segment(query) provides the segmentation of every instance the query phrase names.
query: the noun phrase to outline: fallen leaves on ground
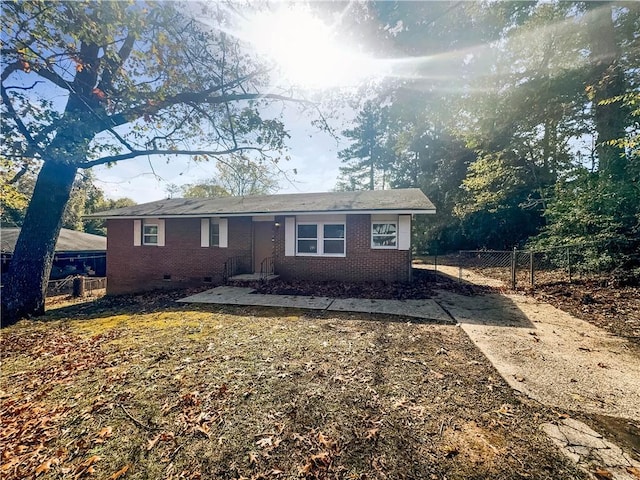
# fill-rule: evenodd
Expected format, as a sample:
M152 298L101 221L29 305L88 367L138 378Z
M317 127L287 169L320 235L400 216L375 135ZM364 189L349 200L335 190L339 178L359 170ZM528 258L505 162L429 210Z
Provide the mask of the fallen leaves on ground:
M385 281L358 283L331 281L316 282L299 280L295 281L286 281L278 279L265 283L260 283L253 285L257 292L263 294L312 296L317 297L347 298L384 299L396 299L400 300L413 299L426 299L435 297L435 289L446 289L464 295L471 295L495 291L491 288L466 284L436 272L423 269L413 269L412 282L386 282Z
M538 285L528 293L577 317L640 345L640 287L628 286L616 286L600 281L579 279L572 282L554 282Z
M515 473L535 478L580 478L580 473L539 433L538 420L548 414L538 406L526 404L516 397L457 327L371 320L367 315L335 314L314 317L275 310L174 305L165 299L144 298L104 299L87 306L71 306L69 319L60 308L44 322L23 322L4 331L0 341L4 353L0 405L3 479L101 478L115 480L141 475L150 478L185 479L219 478L240 479L304 478L313 479L463 478L473 475L508 478Z

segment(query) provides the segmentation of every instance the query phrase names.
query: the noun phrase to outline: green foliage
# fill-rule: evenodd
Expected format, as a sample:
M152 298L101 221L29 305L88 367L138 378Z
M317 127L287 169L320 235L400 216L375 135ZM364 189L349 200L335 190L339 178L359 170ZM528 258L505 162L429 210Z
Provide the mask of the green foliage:
M29 199L35 183L35 176L32 170L32 166L28 163L21 166L3 157L0 157L0 202L1 224L4 226L21 226Z
M383 189L388 186L389 169L393 162L392 152L389 147L388 126L388 109L381 107L372 101L367 101L355 120L355 126L342 132L345 137L351 141L351 145L337 153L339 157L346 165L340 168L340 178L337 185L337 190L373 190L377 188Z
M417 220L414 244L419 251L440 252L462 248L509 248L522 245L539 235L536 245L594 241L609 245L608 256L593 253L587 261L611 265L638 249L639 122L640 54L640 6L629 3L620 6L598 2L440 2L436 4L378 3L371 7L389 51L407 53L401 61L400 78L383 85L369 102L388 111L369 136L385 147L393 163L389 179L395 187L420 187L436 204L438 215ZM361 188L363 181L356 169L342 180L346 188ZM366 125L359 116L357 126Z
M637 107L640 97L638 93L629 93L600 101L606 105L622 104L630 108L631 116L635 121L622 138L608 140L609 144L614 145L624 153L623 174L619 177L614 177L605 172L591 172L580 166L556 184L555 191L546 211L547 225L540 235L531 241L531 246L538 248L568 244L588 244L583 261L588 267L606 271L620 266L627 271L625 281L631 278L640 279L640 150L638 146L638 128L637 120L640 116L640 111Z
M598 173L593 173L580 168L573 177L557 184L555 193L546 210L547 224L541 234L530 242L531 247L541 249L561 245L587 245L583 262L592 269L607 270L620 266L629 271L640 269L640 191L636 184L620 184ZM635 171L636 179L638 174L636 161Z
M485 248L504 249L518 246L526 241L530 235L535 234L542 223L537 201L531 198L536 186L529 183L531 176L525 167L518 164L518 159L503 152L481 156L469 166L466 178L461 182L464 193L460 198L460 202L454 208L454 214L461 219L462 229L469 243L475 248Z
M198 183L185 185L181 187L182 196L186 198L213 198L230 196L230 193L218 184L216 179L210 179L206 180L203 180Z
M84 0L52 2L30 1L2 2L1 31L2 50L0 154L18 165L35 160L43 164L26 212L2 298L3 317L15 321L22 315L41 314L44 310L44 283L48 279L55 242L65 214L69 224L79 229L83 201L70 202L77 170L149 155L188 156L204 160L249 150L265 159L281 150L288 135L279 118L262 118L267 104L291 98L280 94L268 80L268 69L244 49L239 39L228 33L235 16L229 6L219 3ZM85 203L94 201L89 191Z
M97 195L92 196L91 201L85 204L83 216L91 213L136 205L135 201L129 198L125 197L117 199L107 199L103 197L102 193L98 188L96 191ZM102 219L92 219L83 219L83 230L87 233L98 235L106 236L107 232L106 227L106 222Z
M182 195L187 198L201 198L231 196L260 195L275 193L278 189L278 172L275 165L253 160L244 155L233 155L222 161L217 161L217 168L218 172L215 178L207 179L195 184L189 184L182 187Z
M108 209L135 205L134 201L128 198L122 198L114 200L105 199L104 194L94 183L95 179L89 170L76 176L69 201L66 206L62 219L62 228L76 230L101 235L106 235L105 221L98 219L83 219L84 215ZM38 172L27 169L24 174L10 183L16 176L17 171L10 169L15 166L10 162L6 162L7 169L2 171L2 226L22 226L28 205L34 189L36 178Z

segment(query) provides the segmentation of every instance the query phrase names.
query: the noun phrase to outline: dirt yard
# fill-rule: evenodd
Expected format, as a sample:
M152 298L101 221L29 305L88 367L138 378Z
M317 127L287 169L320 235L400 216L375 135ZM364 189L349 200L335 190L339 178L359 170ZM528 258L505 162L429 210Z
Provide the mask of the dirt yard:
M565 412L547 409L512 391L458 327L412 323L374 316L311 314L287 310L178 305L171 294L102 299L52 310L43 321L25 321L2 331L1 345L3 356L0 410L3 478L93 478L353 479L586 478L547 440L539 425L569 415Z
M564 282L541 285L533 289L528 290L527 293L542 301L549 303L583 320L587 321L616 335L624 338L640 346L640 288L628 286L622 287L615 287L599 281L591 280L578 280L571 283Z

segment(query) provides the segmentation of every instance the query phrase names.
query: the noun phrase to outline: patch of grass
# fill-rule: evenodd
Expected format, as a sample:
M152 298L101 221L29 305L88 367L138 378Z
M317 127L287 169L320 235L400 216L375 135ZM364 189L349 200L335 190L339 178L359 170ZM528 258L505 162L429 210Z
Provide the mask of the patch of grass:
M166 306L159 300L151 306L104 299L90 306L60 309L43 322L24 321L2 332L3 361L1 419L10 421L10 429L3 429L2 478L27 478L38 472L38 478L112 478L121 472L122 478L219 478L223 479L310 478L360 479L381 478L582 478L545 438L537 426L552 415L515 395L457 327L395 322L363 315L308 314L275 309Z

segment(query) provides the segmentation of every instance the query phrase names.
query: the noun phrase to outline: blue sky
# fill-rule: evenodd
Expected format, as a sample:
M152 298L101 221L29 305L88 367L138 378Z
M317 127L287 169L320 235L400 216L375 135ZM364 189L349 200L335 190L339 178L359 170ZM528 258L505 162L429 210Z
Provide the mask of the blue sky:
M233 33L260 55L268 59L274 66L273 85L295 86L310 93L312 97L321 98L325 92L332 99L337 91L354 92L365 78L380 77L384 69L361 50L352 50L345 40L338 37L340 22L330 26L326 25L303 4L282 2L272 10L260 11L255 16L239 17L242 25ZM311 192L329 191L335 187L339 171L338 151L348 146L348 142L342 136L338 139L311 125L313 114L300 112L297 107L284 104L282 120L291 137L287 141L289 161L281 162L277 165L288 173L280 182L280 193ZM168 197L168 186L194 183L215 176L215 162L195 162L182 158L145 157L125 161L113 167L100 167L93 169L97 184L109 198L129 197L139 203L157 200ZM341 118L326 119L336 134L349 127L356 114L347 107L345 98ZM265 112L265 118L269 118L269 112Z
M329 134L311 125L311 118L293 108L285 109L284 122L291 136L287 141L289 161L278 163L279 167L291 173L295 168L298 174L288 173L289 180L281 179L279 193L313 192L328 191L335 187L340 165L337 155L338 150L345 148L348 144L342 136L337 140ZM105 166L93 168L96 179L96 185L102 189L107 197L114 198L128 197L140 203L168 198L167 186L171 184L182 185L196 182L215 176L215 162L194 162L185 157L180 158L172 157L168 162L166 157L147 157L123 161L110 168ZM338 132L345 128L345 122L349 122L350 116L347 112L344 118L337 118L330 121L332 127Z

